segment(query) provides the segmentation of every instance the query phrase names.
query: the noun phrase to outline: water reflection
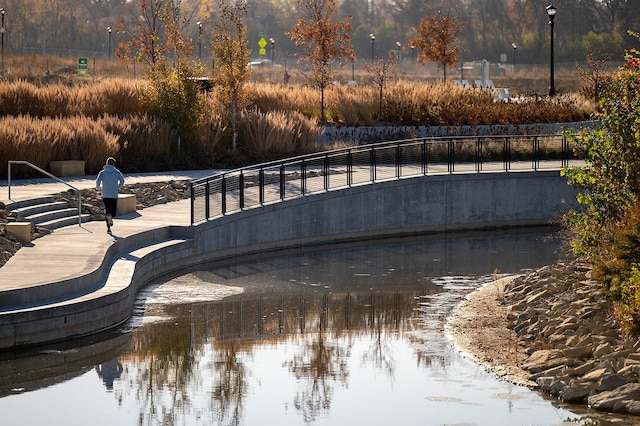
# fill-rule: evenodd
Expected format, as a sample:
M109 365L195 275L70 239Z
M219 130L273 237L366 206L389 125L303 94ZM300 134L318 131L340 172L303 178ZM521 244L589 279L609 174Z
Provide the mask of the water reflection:
M0 362L0 410L8 424L51 423L84 424L92 411L109 414L91 418L94 424L182 425L335 424L528 424L533 417L537 424L557 424L575 415L564 406L553 405L535 393L499 381L459 355L443 333L446 317L460 300L474 288L491 279L495 268L509 273L557 261L559 244L539 234L500 235L406 240L364 247L346 247L335 250L221 265L211 270L194 272L165 283L157 283L142 291L134 317L122 334L105 337L100 341ZM41 414L27 408L45 402L46 409ZM73 402L62 396L74 392ZM32 379L26 380L25 372L30 371ZM79 361L66 365L64 359ZM42 368L48 362L53 368Z
M113 385L115 380L120 378L123 370L122 364L116 358L103 363L95 367L95 369L99 377L102 379L105 386L108 391L113 390Z

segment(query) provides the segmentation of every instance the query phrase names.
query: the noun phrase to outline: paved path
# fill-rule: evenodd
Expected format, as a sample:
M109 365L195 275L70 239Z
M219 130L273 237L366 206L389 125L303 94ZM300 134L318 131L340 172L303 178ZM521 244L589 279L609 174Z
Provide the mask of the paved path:
M75 225L61 228L24 246L0 269L0 292L15 289L42 285L84 275L95 270L102 264L107 250L116 240L129 237L138 233L171 225L190 226L190 199L158 205L114 218L113 235L107 235L105 222L99 221L87 222L81 226ZM11 180L11 201L17 201L55 194L68 189L66 185L48 179ZM125 183L162 182L174 180L196 179L216 174L215 170L200 170L162 173L152 173L125 175ZM88 176L83 178L64 178L66 182L78 189L95 188L95 177ZM8 204L8 181L0 181L0 200Z

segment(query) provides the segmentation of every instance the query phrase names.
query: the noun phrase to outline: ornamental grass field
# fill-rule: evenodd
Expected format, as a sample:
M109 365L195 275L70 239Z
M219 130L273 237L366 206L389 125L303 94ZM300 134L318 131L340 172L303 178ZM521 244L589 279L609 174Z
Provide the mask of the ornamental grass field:
M370 84L337 84L326 89L324 95L325 122L321 122L321 92L302 84L262 83L251 81L245 87L251 105L241 116L238 128L237 150L232 149L232 136L213 92L203 93L207 114L203 122L188 135L181 135L165 121L145 111L141 97L142 89L148 82L143 79L121 78L80 79L76 78L17 78L0 82L0 176L6 177L8 160L28 161L46 170L52 160L85 160L87 174L97 173L108 156L116 157L120 167L125 173L198 168L228 168L306 153L329 148L316 143L323 126L425 125L430 126L575 122L589 119L595 107L592 102L575 93L550 98L545 96L515 96L506 101L496 101L490 91L464 88L452 83L392 79L380 94L380 88ZM22 165L12 170L16 177L34 175L32 171Z

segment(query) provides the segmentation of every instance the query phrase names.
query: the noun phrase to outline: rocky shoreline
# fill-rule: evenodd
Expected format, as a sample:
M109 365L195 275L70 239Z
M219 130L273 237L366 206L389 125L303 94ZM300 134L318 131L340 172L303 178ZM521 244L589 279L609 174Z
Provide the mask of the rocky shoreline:
M611 305L604 296L599 286L591 277L589 266L576 261L544 267L526 276L506 277L488 284L469 295L457 308L448 322L447 331L460 349L498 376L514 383L538 389L566 403L583 405L598 411L621 413L640 416L640 342L638 338L626 337L611 315Z

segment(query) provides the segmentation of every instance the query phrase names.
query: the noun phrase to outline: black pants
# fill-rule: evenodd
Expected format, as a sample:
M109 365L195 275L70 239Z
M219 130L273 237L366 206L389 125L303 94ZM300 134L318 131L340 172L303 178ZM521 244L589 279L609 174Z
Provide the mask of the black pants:
M103 202L105 207L106 214L111 215L112 217L116 217L118 199L116 198L103 198Z

